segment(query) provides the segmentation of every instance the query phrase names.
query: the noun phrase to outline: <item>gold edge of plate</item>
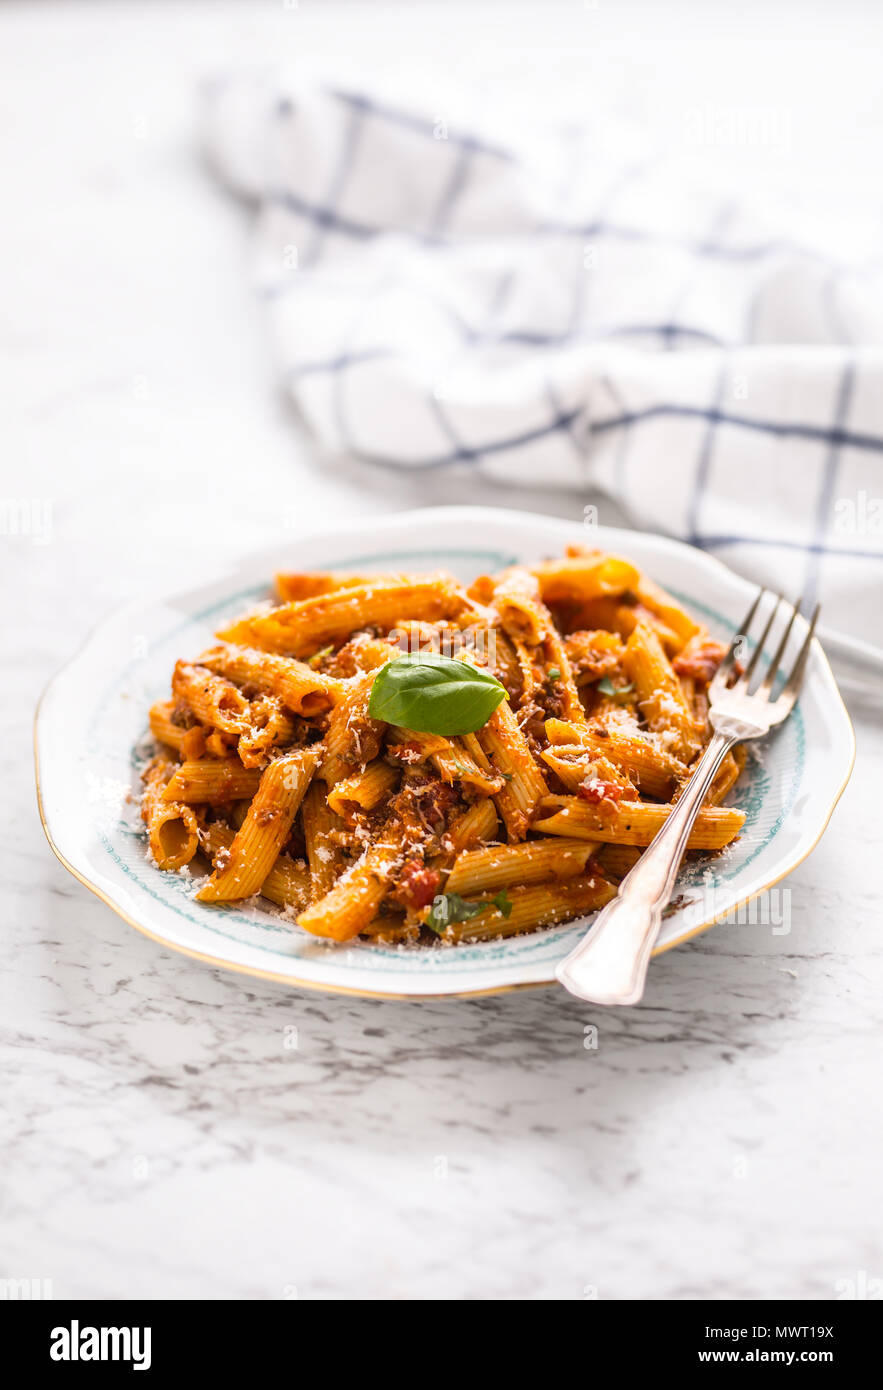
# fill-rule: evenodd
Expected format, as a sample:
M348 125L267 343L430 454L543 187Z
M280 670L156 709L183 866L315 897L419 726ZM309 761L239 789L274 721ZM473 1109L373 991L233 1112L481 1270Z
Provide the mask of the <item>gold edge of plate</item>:
M123 910L97 885L82 874L63 855L52 837L45 817L40 780L37 729L39 714L53 677L42 693L35 708L33 731L35 777L38 812L45 837L53 853L66 870L124 921L142 935L177 953L217 968L260 979L317 992L381 1000L424 1001L477 998L557 985L556 979L523 982L474 990L415 993L374 991L301 979L290 975L241 965L178 945L148 929ZM852 744L849 766L817 836L801 855L780 873L722 912L654 950L652 956L658 956L698 936L732 913L737 911L792 873L814 850L827 829L834 811L852 775L856 758L856 741L854 727L826 654L816 638L818 648L829 674L849 730Z

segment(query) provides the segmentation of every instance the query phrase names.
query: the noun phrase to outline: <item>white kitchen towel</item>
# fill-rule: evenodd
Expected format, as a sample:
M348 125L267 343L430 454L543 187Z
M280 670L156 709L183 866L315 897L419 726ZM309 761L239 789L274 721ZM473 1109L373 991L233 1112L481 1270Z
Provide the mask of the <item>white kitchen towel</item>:
M827 623L883 644L883 274L878 266L844 264L829 250L777 229L736 199L674 180L665 164L630 153L629 143L576 130L527 135L458 129L365 92L320 87L266 74L224 78L206 90L206 139L211 162L229 186L258 206L258 283L271 317L284 381L308 424L324 446L395 470L451 470L452 501L468 500L468 474L478 474L511 488L524 484L614 495L636 525L670 533L710 550L746 574L788 592L823 599Z

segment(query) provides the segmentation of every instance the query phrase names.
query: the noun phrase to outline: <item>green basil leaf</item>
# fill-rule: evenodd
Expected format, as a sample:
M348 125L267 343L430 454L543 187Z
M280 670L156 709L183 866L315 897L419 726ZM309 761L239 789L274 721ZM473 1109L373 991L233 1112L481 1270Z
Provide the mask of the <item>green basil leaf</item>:
M561 679L561 670L557 667L550 667L547 674L550 680L557 681Z
M432 653L412 653L393 660L380 668L373 683L368 712L372 718L412 730L446 736L470 733L482 728L506 695L505 689L495 677L471 664Z
M450 923L463 922L475 916L485 908L486 904L469 902L456 893L437 895L433 901L433 905L426 919L426 925L440 936Z
M507 893L506 889L502 888L493 899L495 905L504 917L508 919L511 914L513 908L513 904Z

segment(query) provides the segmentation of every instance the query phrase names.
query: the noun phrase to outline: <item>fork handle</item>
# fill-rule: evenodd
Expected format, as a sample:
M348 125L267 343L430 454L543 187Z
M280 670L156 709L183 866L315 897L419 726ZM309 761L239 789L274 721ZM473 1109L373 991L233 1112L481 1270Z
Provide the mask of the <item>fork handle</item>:
M619 886L618 894L602 911L587 934L556 969L557 978L574 996L603 1005L632 1005L642 998L650 955L660 929L663 910L670 898L692 826L724 756L737 740L717 731L712 737L683 792L657 835Z

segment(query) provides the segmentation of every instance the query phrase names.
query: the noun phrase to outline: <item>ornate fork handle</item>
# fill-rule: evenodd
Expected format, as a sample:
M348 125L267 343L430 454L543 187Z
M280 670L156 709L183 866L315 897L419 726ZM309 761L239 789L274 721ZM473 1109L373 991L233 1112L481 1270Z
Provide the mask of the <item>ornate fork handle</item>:
M642 997L651 951L660 930L663 909L669 901L692 826L724 756L738 739L727 733L715 732L684 790L656 837L621 883L616 897L603 909L589 933L557 967L556 977L570 992L585 1000L606 1005L632 1005Z

